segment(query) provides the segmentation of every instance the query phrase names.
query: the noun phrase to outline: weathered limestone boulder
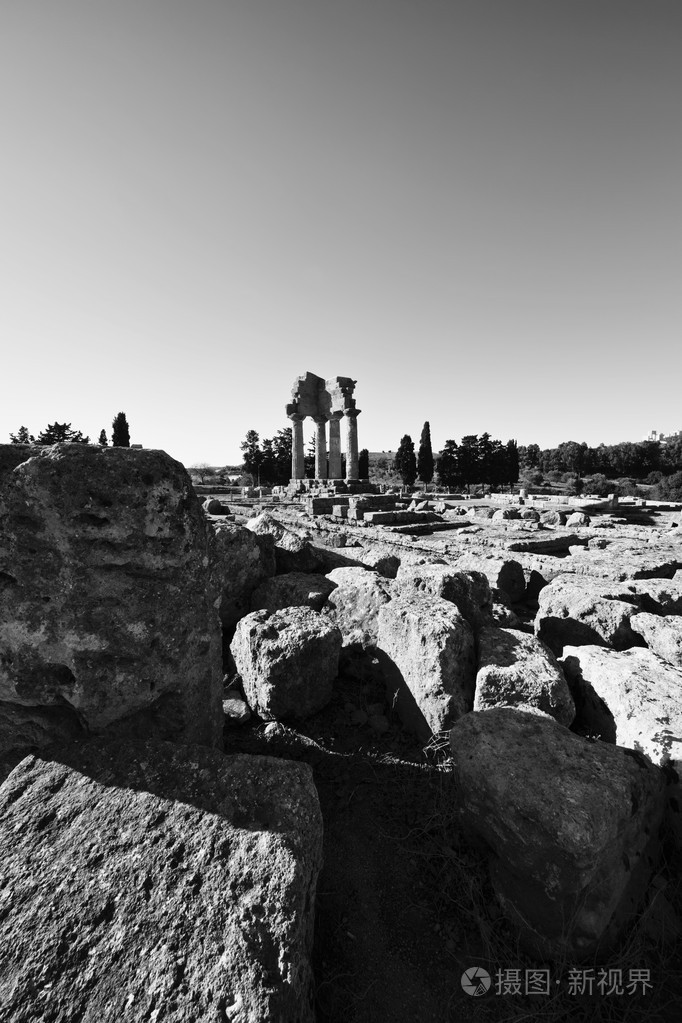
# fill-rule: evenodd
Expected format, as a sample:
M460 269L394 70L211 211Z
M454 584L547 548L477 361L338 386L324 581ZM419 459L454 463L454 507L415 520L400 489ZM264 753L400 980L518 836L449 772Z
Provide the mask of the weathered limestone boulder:
M314 573L290 572L267 580L257 587L251 595L250 604L252 611L263 609L273 611L292 606L307 606L316 611L321 611L335 585L324 576Z
M275 575L275 559L274 540L269 534L257 535L242 525L226 521L211 523L216 539L213 549L214 574L218 581L221 595L220 608L220 617L224 628L229 631L233 630L238 620L249 612L251 594L265 580Z
M653 545L648 549L628 552L624 550L572 550L569 570L574 573L617 581L653 578L672 579L677 569L682 566L682 549Z
M249 1023L271 1020L313 1022L311 952L316 881L322 859L322 819L309 765L262 756L226 756L206 748L165 743L140 746L78 743L42 758L31 756L21 761L0 790L0 851L4 884L0 899L0 1001L3 1023L98 1021L105 1023L139 1023L144 1020L168 1023L236 1019Z
M549 535L540 534L536 536L506 541L504 545L506 550L513 552L524 552L532 554L552 554L567 553L572 546L584 546L588 540L583 540L575 533L554 532Z
M588 526L590 525L590 516L585 513L580 511L576 511L568 516L566 520L566 526L570 528Z
M682 573L679 578L667 579L634 580L628 584L628 589L632 594L632 598L645 611L655 614L668 616L675 615L682 615Z
M330 701L337 674L342 639L340 630L326 618L307 607L290 607L273 612L262 610L250 613L239 621L230 648L237 670L241 676L245 697L250 707L266 719L304 718L322 709Z
M342 635L342 644L345 651L354 648L373 652L377 646L379 612L381 607L392 598L392 583L377 573L363 568L340 568L332 571L325 577L333 587L329 594L325 608L325 613L331 622L338 627Z
M270 535L274 537L276 568L277 574L296 571L301 572L311 572L320 571L321 563L314 548L308 539L300 536L283 524L268 512L264 512L246 522L246 528L259 536Z
M478 637L478 667L474 705L474 710L486 710L500 705L541 711L550 715L566 726L570 725L575 715L575 706L562 670L552 652L534 637L512 628L497 628L489 627L481 631Z
M631 625L634 632L641 636L649 650L678 668L682 668L682 617L678 615L672 616L663 616L642 612L631 618Z
M641 648L617 652L594 646L567 646L560 662L573 692L581 722L592 734L599 734L607 741L643 751L658 766L679 761L682 738L682 670L666 662L650 650Z
M542 589L539 595L539 606L535 621L535 632L538 638L544 641L556 655L560 655L564 645L596 644L620 650L643 645L642 639L631 628L631 618L640 610L635 604L602 596L599 587L592 587L584 580L561 576Z
M425 564L421 565L405 564L400 567L396 580L398 592L407 594L416 592L429 594L452 602L471 626L475 630L491 624L493 597L488 578L481 571L464 571L447 564Z
M457 559L456 566L459 571L473 571L482 572L487 578L491 587L503 590L513 603L523 599L526 584L523 569L518 561L505 557L501 557L492 552L482 552L463 555Z
M54 740L83 729L96 732L115 727L124 733L136 727L164 738L218 745L222 738L222 669L218 587L211 571L213 536L184 467L161 451L65 444L46 447L0 480L0 701L13 707L11 715L19 724L13 749L22 749L27 738L50 739L50 719L55 720Z
M377 545L362 546L354 550L353 554L362 564L388 579L394 579L401 564L401 559L392 548L387 545L375 544Z
M566 524L567 517L564 512L553 510L548 510L540 513L540 521L543 525L552 526L562 526Z
M533 508L526 507L519 509L519 517L523 520L534 522L539 522L540 518L540 513Z
M379 610L378 654L389 688L395 696L398 714L405 725L424 741L428 741L432 734L446 730L458 716L471 710L473 702L475 663L473 630L454 604L438 597L416 593L404 593L396 596Z
M663 783L659 772L642 756L605 743L586 741L549 717L508 708L499 708L460 717L450 733L457 802L467 832L476 834L489 850L492 883L506 915L516 926L522 946L537 958L564 961L587 959L610 946L642 900L658 854L657 837L663 810Z
M519 509L515 507L504 507L506 508L501 508L494 511L491 518L493 522L517 519L520 517Z
M225 508L220 500L215 498L207 498L203 503L203 508L206 513L210 515L219 515L226 514L230 509Z

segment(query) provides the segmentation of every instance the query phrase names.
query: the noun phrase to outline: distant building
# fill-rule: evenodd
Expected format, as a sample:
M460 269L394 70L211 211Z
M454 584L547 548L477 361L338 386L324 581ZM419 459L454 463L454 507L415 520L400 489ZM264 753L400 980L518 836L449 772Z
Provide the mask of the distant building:
M665 435L661 432L653 430L642 439L645 441L652 441L664 444L681 436L682 435L682 431L673 434Z

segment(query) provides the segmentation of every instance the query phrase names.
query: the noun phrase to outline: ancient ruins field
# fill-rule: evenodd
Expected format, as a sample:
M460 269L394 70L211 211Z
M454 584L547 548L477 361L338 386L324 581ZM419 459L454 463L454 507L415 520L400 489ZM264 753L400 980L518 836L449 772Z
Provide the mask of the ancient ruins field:
M0 1020L4 1023L116 1021L386 1023L463 1020L673 1020L682 995L681 940L682 509L629 502L566 506L516 495L472 502L460 497L383 494L359 486L303 485L257 499L196 492L184 467L163 452L75 445L36 448L0 445ZM492 985L480 998L464 992L461 975L472 967L487 971Z

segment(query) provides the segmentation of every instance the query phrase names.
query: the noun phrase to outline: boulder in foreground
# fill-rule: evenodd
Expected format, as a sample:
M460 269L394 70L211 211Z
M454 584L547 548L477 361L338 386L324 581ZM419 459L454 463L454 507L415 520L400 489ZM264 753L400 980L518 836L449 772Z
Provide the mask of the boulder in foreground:
M44 448L0 478L0 701L10 705L17 725L14 749L30 748L32 737L57 742L68 732L97 732L116 726L129 736L138 722L143 733L215 746L222 741L222 677L219 593L212 572L213 534L183 466L162 451L61 444ZM54 715L55 729L51 736L49 717Z
M659 853L658 833L663 811L663 778L644 756L608 744L582 739L549 717L508 708L499 708L466 715L457 721L450 734L458 807L467 830L477 835L489 851L492 883L503 909L517 929L522 946L539 959L581 960L608 950L641 903Z
M122 747L99 742L50 751L50 759L31 756L20 762L0 790L0 854L5 885L0 894L0 1001L3 1023L33 1023L41 1018L56 1023L116 1023L214 1021L313 1023L310 959L316 880L321 864L322 820L309 766L268 757L226 756L205 748L164 743Z

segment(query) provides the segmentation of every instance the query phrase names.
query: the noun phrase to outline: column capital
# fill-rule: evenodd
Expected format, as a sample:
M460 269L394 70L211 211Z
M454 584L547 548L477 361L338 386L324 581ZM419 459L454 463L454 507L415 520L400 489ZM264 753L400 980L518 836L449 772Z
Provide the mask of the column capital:
M288 418L295 422L302 422L306 417L305 415L295 412L291 413L288 413Z
M346 417L355 419L360 414L362 410L354 408L352 409L346 409L343 413Z
M344 415L343 411L328 412L327 419L330 421L340 421Z

